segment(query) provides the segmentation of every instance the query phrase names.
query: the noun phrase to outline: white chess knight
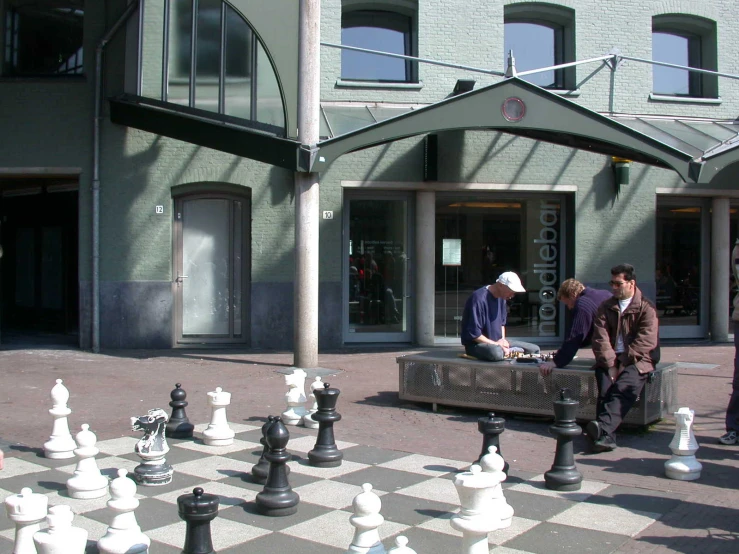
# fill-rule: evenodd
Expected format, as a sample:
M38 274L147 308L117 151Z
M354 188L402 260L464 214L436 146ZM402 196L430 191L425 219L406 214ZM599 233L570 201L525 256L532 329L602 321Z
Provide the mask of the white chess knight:
M74 457L75 442L70 432L67 417L72 413L67 404L70 396L69 390L63 385L62 379L56 379L56 385L51 389L52 408L48 411L54 418L52 433L49 440L44 443L44 456L51 459L65 459Z
M147 554L151 541L142 531L137 522L134 511L139 505L139 500L135 498L137 487L133 480L127 477L127 470L119 469L117 478L110 482L110 492L111 498L106 505L113 511L114 515L105 535L98 540L97 546L100 554Z
M475 464L471 466L470 471L457 474L454 481L460 500L461 510L451 518L450 523L452 528L463 533L463 547L461 551L464 554L489 554L488 533L501 528L501 521L499 516L496 512L493 500L493 491L500 482L499 478L496 474L483 472L481 466Z
M87 546L88 531L81 528L72 526L74 515L69 505L58 505L49 508L47 517L48 529L39 531L34 534L33 538L38 554L84 554Z
M366 483L362 485L363 491L354 498L352 505L354 514L350 517L350 524L356 528L351 544L347 550L347 554L386 554L386 551L380 540L378 528L384 521L384 517L380 514L381 506L381 500L372 490L372 484Z
M108 487L108 478L102 475L97 465L95 457L100 451L95 447L97 440L96 435L89 429L89 424L83 424L80 432L75 436L78 447L74 452L79 459L73 476L67 480L67 487L69 495L73 498L82 499L90 499L106 496Z
M40 530L40 524L47 515L48 503L48 497L42 494L33 493L31 489L26 487L21 490L20 494L11 495L5 499L6 512L10 520L15 523L15 538L13 554L37 554L33 539L34 534Z
M303 417L303 424L306 428L319 429L319 422L312 417L318 410L318 404L315 395L315 390L324 388L324 386L320 376L316 376L314 380L309 387L310 391L308 402L311 404L311 407Z
M492 489L493 510L500 519L501 523L500 528L508 528L511 524L514 513L514 509L507 503L501 484L507 477L503 470L505 465L504 459L498 454L495 446L488 447L488 453L481 458L480 465L484 472L494 475L498 484Z
M668 478L687 481L700 479L702 465L696 458L695 454L699 447L692 430L692 425L694 418L694 411L687 407L683 407L674 413L676 420L676 428L674 436L669 446L674 455L665 464L665 471Z
M292 374L285 375L285 383L289 388L285 396L287 408L281 415L282 420L285 425L299 426L307 412L304 405L306 401L305 388L305 380L307 376L306 372L301 369L294 369Z
M231 401L231 393L223 391L221 387L217 387L215 390L207 393L209 403L211 407L211 420L208 426L203 433L204 439L204 443L209 446L225 446L233 444L235 433L230 427L227 420L226 409Z

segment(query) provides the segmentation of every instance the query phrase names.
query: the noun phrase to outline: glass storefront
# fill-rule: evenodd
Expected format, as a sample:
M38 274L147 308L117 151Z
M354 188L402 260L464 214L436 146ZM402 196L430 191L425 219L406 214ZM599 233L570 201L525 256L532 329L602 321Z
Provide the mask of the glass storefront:
M493 283L501 272L514 271L520 275L527 292L515 296L509 303L507 334L512 337L539 337L555 341L561 334L560 307L556 297L564 262L563 200L557 197L528 195L524 197L500 194L490 195L462 195L438 193L436 198L435 333L437 342L458 342L463 309L466 299L477 288Z

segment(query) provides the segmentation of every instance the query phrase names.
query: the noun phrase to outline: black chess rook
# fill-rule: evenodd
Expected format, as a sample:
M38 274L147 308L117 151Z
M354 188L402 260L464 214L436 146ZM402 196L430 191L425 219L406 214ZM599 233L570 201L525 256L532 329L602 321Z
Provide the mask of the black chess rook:
M186 400L187 395L185 390L181 388L181 384L177 383L170 394L171 400L168 405L172 408L172 414L166 426L166 436L173 438L184 439L193 437L194 425L190 423L185 411L185 407L189 404Z
M257 510L263 515L278 517L293 515L297 512L299 501L299 495L292 490L287 477L286 464L291 457L286 448L290 435L281 418L275 417L273 423L267 428L266 441L269 451L264 455L269 464L269 470L265 487L256 497Z
M334 436L333 424L341 419L341 415L336 410L336 404L340 393L340 389L330 388L330 383L324 383L324 389L316 389L314 393L319 410L312 416L319 424L317 438L314 448L308 453L309 465L316 467L328 468L341 466L343 454L337 447Z
M564 388L559 391L557 399L553 402L555 415L555 423L548 429L557 438L557 442L554 462L550 470L545 473L545 484L548 489L558 491L575 491L580 489L583 477L576 467L574 459L573 441L574 437L580 435L583 431L576 422L576 418L579 402L573 398L570 389Z
M218 515L219 503L218 495L206 494L202 488L196 487L191 494L180 495L177 500L179 516L186 522L187 527L184 548L181 554L215 554L213 547L211 533L211 521Z
M505 419L501 417L496 417L494 412L489 412L487 416L478 419L478 430L483 436L482 449L480 454L475 463L479 464L483 456L489 453L489 446L495 446L498 454L503 457L500 445L500 436L505 430ZM503 470L506 475L508 474L509 464L505 462Z

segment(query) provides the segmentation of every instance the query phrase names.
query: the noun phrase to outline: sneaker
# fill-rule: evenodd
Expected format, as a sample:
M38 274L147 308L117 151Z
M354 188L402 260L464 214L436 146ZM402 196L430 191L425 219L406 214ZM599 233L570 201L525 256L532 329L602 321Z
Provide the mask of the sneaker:
M600 425L597 421L593 420L588 423L585 430L588 437L593 443L599 440L602 434L602 429L601 431Z
M593 442L593 451L598 453L603 452L609 452L615 450L617 447L616 441L613 438L606 434L603 434L601 438Z
M733 431L729 431L720 437L718 439L719 443L726 445L736 445L739 440L737 436L737 432L732 430Z

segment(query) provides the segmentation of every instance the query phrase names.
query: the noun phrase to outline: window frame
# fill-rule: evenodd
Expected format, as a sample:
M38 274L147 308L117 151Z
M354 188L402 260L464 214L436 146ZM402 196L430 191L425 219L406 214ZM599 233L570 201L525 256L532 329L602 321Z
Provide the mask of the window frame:
M360 27L371 27L402 32L404 36L404 55L418 57L417 9L403 9L403 2L398 5L381 3L370 6L363 4L345 3L342 9L341 26L342 35L345 28ZM405 59L405 79L401 80L393 79L366 79L344 76L344 68L342 59L340 79L346 82L388 84L386 83L411 84L418 84L419 80L418 62Z
M570 8L543 3L524 3L507 5L504 9L504 45L505 43L505 25L512 23L525 23L551 28L554 32L554 59L555 65L576 61L575 48L575 11ZM541 87L549 90L573 90L577 89L576 74L576 66L554 70L554 81L552 85ZM504 67L507 67L507 60L508 52L504 52ZM514 49L514 58L516 58L516 53Z
M717 71L717 29L716 22L702 17L682 14L662 14L653 16L652 21L652 48L655 34L663 34L677 36L688 40L688 67ZM654 74L661 66L653 65L652 74L652 90L654 95L682 98L715 99L719 98L717 76L694 72L689 72L688 82L689 88L688 94L656 92ZM655 61L662 61L654 58L654 51L651 58Z

